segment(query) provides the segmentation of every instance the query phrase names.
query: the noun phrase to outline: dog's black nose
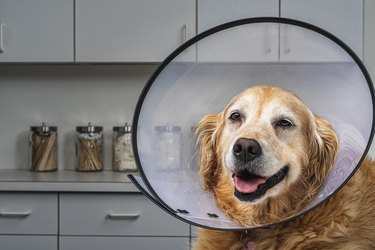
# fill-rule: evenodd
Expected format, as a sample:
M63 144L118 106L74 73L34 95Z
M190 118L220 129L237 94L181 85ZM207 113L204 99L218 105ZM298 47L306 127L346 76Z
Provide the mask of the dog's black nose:
M233 147L233 153L236 158L244 163L246 163L252 160L261 155L262 151L262 149L259 143L254 139L240 138L235 143Z

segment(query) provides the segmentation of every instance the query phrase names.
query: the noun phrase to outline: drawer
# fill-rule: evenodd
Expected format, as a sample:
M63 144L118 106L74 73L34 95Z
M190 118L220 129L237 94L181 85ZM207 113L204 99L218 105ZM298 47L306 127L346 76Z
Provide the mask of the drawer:
M31 234L35 235L40 234L57 235L58 229L58 201L56 193L23 193L7 192L5 193L0 193L0 234Z
M190 242L188 237L79 237L65 236L59 238L59 250L70 250L74 249L85 250L108 250L141 249L164 250L172 249L175 250L190 250Z
M20 236L12 235L1 235L0 238L0 242L1 250L21 250L25 249L32 250L32 249L39 250L57 250L58 248L58 241L57 236L28 236L24 235Z
M108 235L121 236L189 236L189 225L174 218L155 205L144 196L140 194L60 194L60 235L100 235L104 236Z

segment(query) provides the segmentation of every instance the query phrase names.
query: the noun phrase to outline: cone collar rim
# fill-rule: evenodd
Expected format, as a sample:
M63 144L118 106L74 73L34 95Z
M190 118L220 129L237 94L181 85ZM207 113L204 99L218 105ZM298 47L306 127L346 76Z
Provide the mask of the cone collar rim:
M319 27L309 23L293 19L278 17L258 17L256 18L247 18L225 23L212 28L197 35L184 43L171 53L158 67L149 79L143 89L136 105L133 120L132 141L134 157L139 170L140 176L148 190L141 189L153 202L173 216L183 221L195 226L211 229L227 231L241 231L251 229L264 229L276 226L290 222L296 218L305 214L319 206L328 200L340 190L351 178L359 168L366 156L370 148L374 135L374 123L375 111L373 108L371 130L367 144L363 154L356 166L347 179L333 192L321 201L307 209L293 216L274 223L269 225L265 225L253 227L223 228L212 227L196 223L179 215L178 211L176 211L169 206L161 199L148 180L145 171L143 170L138 150L138 136L137 138L138 123L143 104L152 85L164 69L182 52L192 45L205 38L215 33L238 26L259 23L272 23L293 25L313 31L329 39L344 50L352 59L360 69L367 83L373 105L375 100L374 89L371 78L366 68L363 63L353 50L340 39L331 33ZM137 179L131 178L134 183L137 183Z

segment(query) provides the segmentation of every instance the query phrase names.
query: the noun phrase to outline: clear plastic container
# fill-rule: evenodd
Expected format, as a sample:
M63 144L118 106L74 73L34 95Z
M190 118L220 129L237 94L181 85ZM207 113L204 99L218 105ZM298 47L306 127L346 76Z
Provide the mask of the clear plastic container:
M29 148L29 156L30 154L29 166L30 170L35 171L53 171L57 170L58 161L57 158L57 127L53 126L48 126L43 123L42 122L42 126L36 126L30 127Z
M112 159L112 167L114 171L137 171L137 167L134 158L132 146L131 130L131 126L127 123L123 126L113 127L113 142L112 146L113 150Z
M196 172L198 172L199 168L199 146L197 138L199 136L195 134L197 129L197 126L192 126L190 129L190 147L190 156L188 162L188 167L191 171Z
M171 170L180 168L182 157L182 144L181 127L177 126L165 125L167 126L159 126L155 127L155 146L156 154L153 154L156 156L155 163L158 169L165 170Z
M89 123L88 126L80 126L76 127L76 170L84 172L103 171L103 127L99 126L94 126Z

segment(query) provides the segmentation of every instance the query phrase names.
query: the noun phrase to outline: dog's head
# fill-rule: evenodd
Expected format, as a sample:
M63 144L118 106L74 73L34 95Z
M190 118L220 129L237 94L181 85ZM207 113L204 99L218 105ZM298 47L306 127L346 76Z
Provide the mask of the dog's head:
M324 182L337 154L337 139L329 123L321 118L315 116L302 102L298 97L289 91L274 87L260 86L248 89L233 98L223 112L205 116L200 123L198 130L200 134L201 152L200 173L204 187L215 195L218 205L228 214L244 224L242 217L248 218L250 211L256 216L261 217L277 218L287 216L293 213L312 198Z

